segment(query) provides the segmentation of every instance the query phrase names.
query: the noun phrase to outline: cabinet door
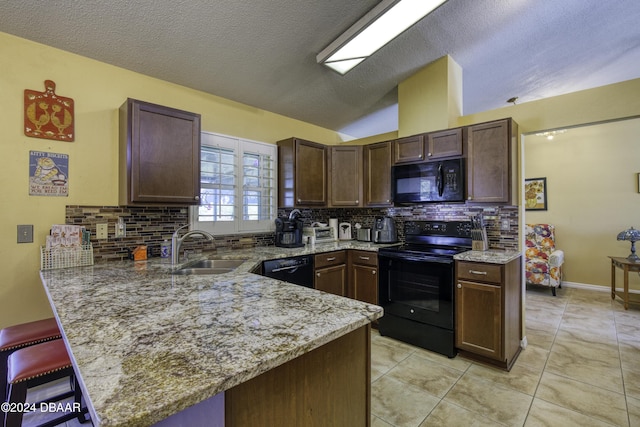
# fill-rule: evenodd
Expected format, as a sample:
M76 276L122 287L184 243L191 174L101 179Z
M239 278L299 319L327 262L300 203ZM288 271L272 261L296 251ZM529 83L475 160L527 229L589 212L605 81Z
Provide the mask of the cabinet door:
M461 280L457 280L456 294L456 348L491 358L499 361L503 360L502 327L501 287L499 286Z
M467 185L468 200L475 202L511 203L512 172L511 149L512 143L511 128L509 119L476 125L468 127L468 139L469 153Z
M417 135L403 138L394 141L394 164L399 164L422 161L424 158L425 148L423 135Z
M393 147L391 141L379 143L364 146L364 190L365 206L378 207L391 206L391 168Z
M131 99L120 108L120 151L120 200L121 204L155 203L198 204L200 194L200 115Z
M344 264L333 266L319 269L315 269L314 286L315 289L342 296L347 296L347 273L347 269L346 264Z
M339 147L330 147L330 163L331 167L328 175L330 182L329 189L330 197L330 201L329 205L335 207L357 207L362 205L362 196L363 182L362 171L363 155L362 146L341 146Z
M427 160L451 157L462 156L463 152L463 147L462 128L458 128L430 133L426 135L427 143Z
M295 151L295 202L296 206L322 206L326 205L327 199L327 181L326 146L308 141L302 140L296 140Z
M378 269L379 268L365 265L353 264L351 267L351 276L352 298L361 301L377 305L378 303Z

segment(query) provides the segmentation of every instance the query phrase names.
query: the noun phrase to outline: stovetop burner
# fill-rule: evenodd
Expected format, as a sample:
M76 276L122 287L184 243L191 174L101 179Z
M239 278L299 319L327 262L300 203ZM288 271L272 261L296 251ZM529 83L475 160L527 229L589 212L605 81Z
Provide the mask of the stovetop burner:
M422 256L450 258L459 253L471 250L472 245L471 232L471 223L468 221L410 221L405 223L405 244L398 247L381 248L379 253L384 254L393 254L397 255L404 254L408 256Z

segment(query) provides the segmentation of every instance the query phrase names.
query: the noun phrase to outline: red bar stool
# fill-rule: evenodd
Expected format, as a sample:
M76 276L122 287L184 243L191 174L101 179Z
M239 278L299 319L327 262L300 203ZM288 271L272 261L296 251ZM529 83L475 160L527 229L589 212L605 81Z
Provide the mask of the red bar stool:
M43 403L48 404L69 397L74 396L74 401L72 407L73 411L40 425L39 427L51 427L67 421L76 418L82 423L88 421L85 416L87 408L82 408L82 395L68 354L63 340L53 340L37 344L17 350L9 356L7 364L8 398L9 408L20 408L26 401L27 389L65 377L72 377L72 391L51 398L34 404L35 409L39 409ZM5 427L18 427L22 425L23 412L17 411L5 413Z
M54 317L46 319L10 326L0 330L0 402L5 402L7 397L7 361L10 354L21 348L29 346L54 339L61 338L61 333Z

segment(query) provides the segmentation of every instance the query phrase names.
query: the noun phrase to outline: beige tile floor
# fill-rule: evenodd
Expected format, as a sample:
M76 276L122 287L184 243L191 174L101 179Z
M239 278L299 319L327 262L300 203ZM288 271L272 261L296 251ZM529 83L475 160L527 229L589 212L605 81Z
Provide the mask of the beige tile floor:
M609 293L567 288L559 289L557 298L546 288L532 288L526 292L526 324L528 344L509 373L459 357L452 359L382 336L376 331L372 331L372 427L479 426L632 426L640 426L640 307L632 306L625 312L619 299L612 303ZM43 421L39 414L29 414L25 419L24 426L32 426ZM67 427L88 426L74 420L66 423Z
M476 426L640 426L640 306L632 306L626 312L619 299L613 302L609 293L570 288L558 289L558 297L553 297L549 289L533 288L526 291L526 332L528 344L509 373L459 357L452 359L382 336L376 331L372 331L372 427Z

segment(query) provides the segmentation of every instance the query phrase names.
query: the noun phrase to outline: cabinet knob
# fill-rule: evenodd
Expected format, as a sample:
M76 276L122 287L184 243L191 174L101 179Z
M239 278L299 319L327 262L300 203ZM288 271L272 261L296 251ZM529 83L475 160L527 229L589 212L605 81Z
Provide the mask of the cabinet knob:
M355 204L359 204L359 200L355 200Z
M472 196L470 194L468 197L468 200L472 200Z
M390 203L390 199L388 199L387 198L386 203Z
M194 196L194 200L198 201L199 199L200 201L200 197L198 196Z
M423 154L419 154L418 157L418 158L422 159L423 158ZM431 154L432 153L427 154L430 156Z
M301 203L302 201L299 197L297 200L298 203Z
M372 275L375 275L376 274L376 270L372 270Z
M427 155L430 157L432 156L432 153L429 152Z
M319 272L315 274L317 275L315 276L320 277L320 273Z
M457 285L458 290L459 289L463 288L462 287L462 286L459 282Z

